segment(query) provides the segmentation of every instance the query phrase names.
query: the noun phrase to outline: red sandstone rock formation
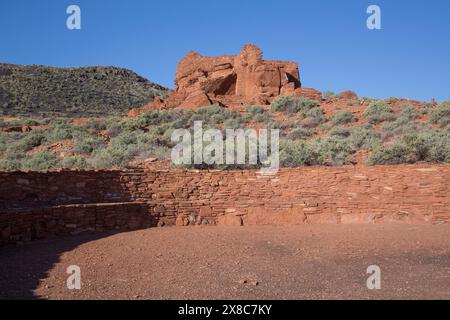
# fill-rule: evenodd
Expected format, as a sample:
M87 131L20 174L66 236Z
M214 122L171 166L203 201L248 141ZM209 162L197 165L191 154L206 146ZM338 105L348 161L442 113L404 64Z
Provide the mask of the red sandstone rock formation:
M158 98L143 108L130 111L130 117L151 109L168 109L178 107L192 109L216 104L231 108L249 105L269 105L277 96L307 96L314 99L321 100L321 93L313 89L301 88L298 64L293 62L263 60L261 50L253 45L246 45L238 55L227 55L216 57L206 57L194 52L188 53L181 61L178 66L175 83L175 90L164 101Z

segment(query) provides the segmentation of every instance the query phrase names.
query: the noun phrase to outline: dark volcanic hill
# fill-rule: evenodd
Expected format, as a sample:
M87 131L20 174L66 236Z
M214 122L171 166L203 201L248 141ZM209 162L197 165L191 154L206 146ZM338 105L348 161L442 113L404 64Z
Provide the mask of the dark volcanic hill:
M148 80L127 69L112 67L97 67L63 68L40 66L23 66L7 64L0 64L0 115L55 116L71 116L75 117L92 116L101 116L126 114L129 110L143 105L153 100L155 96L163 96L167 93L167 89Z

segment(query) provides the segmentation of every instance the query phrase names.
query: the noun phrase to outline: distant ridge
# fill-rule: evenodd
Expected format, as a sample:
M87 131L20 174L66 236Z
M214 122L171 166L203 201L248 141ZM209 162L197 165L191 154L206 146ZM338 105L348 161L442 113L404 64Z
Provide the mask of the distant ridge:
M129 70L115 67L101 67L97 66L91 67L67 68L40 66L24 66L9 64L0 64L0 115L20 116L68 116L72 117L121 115L127 113L130 109L142 106L151 101L157 96L166 96L167 89L144 78Z

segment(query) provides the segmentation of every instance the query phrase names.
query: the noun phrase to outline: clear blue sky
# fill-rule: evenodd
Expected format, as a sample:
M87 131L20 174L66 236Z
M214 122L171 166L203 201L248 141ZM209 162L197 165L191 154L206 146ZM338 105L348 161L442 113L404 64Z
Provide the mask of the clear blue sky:
M115 1L99 0L0 0L0 61L5 63L63 66L112 65L128 68L151 80L172 88L177 62L191 49L206 55L235 54L246 43L254 43L261 47L267 59L290 60L300 63L303 86L338 92L349 88L361 95L381 98L395 96L423 100L435 98L439 101L450 99L450 1L446 0L375 0L371 1L359 0L278 0L274 1L254 0L168 0L164 1L142 0ZM82 12L82 31L69 31L66 27L66 8L71 4L80 5ZM366 29L366 10L369 4L378 4L382 10L382 30L373 31Z

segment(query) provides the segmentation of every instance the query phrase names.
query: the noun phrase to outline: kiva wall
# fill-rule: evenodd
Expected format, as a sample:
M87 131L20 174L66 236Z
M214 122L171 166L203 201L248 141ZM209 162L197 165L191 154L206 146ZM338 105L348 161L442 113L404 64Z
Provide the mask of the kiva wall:
M349 167L333 168L319 167L291 169L281 169L276 176L262 176L256 170L235 171L181 170L155 171L143 170L121 171L67 171L40 173L0 172L0 235L3 242L13 242L64 234L74 234L86 231L101 231L113 229L127 230L166 225L286 225L312 223L379 223L394 222L417 223L450 223L450 165L401 165L399 166Z

